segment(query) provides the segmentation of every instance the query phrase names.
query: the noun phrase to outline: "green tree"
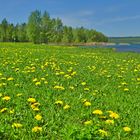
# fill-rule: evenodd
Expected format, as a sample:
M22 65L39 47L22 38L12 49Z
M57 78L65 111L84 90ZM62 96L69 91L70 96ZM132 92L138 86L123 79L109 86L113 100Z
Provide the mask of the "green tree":
M28 34L29 40L35 43L40 43L41 42L40 38L41 28L41 12L37 10L33 12L32 12L30 16L29 16L27 28L27 32Z
M7 37L8 29L8 21L5 19L3 19L0 27L1 35L1 41L6 42L4 41L8 41L8 35Z

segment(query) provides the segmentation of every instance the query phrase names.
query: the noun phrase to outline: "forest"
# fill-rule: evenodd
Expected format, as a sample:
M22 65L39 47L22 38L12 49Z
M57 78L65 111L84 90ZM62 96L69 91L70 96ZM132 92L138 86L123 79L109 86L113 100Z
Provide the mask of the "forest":
M27 23L20 23L15 24L13 23L9 23L6 18L3 19L0 24L0 42L32 42L36 44L46 43L44 44L53 43L57 44L60 43L81 43L100 42L108 42L108 37L103 34L104 33L99 32L94 29L89 29L82 27L76 27L74 28L70 26L67 26L63 24L61 19L59 18L51 18L48 12L46 11L42 13L40 11L36 10L32 12L31 11L30 17L29 15Z

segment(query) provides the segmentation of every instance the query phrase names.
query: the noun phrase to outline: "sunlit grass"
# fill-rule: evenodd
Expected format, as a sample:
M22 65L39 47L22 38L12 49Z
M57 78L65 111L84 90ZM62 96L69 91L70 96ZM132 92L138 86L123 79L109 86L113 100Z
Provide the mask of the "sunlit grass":
M0 139L60 139L64 140L75 139L98 139L96 140L104 139L115 140L124 139L137 140L140 136L140 122L139 118L140 114L140 102L139 98L140 94L140 55L136 53L119 53L115 52L111 49L64 47L39 45L16 43L1 43L0 46L0 122Z

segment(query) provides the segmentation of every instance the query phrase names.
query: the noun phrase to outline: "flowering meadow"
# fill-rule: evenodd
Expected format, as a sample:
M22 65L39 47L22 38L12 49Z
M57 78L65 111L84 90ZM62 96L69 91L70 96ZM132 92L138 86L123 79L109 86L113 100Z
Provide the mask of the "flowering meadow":
M0 139L3 140L78 140L136 140L140 139L140 60L140 54L134 53L128 53L116 52L112 49L98 48L86 48L37 45L22 43L0 43Z

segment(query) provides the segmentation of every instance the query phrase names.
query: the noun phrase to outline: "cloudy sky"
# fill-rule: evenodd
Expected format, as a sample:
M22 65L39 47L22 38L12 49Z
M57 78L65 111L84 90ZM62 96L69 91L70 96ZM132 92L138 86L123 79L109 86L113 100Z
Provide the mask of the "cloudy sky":
M69 25L75 27L83 26L87 28L92 28L102 32L109 36L140 36L140 0L0 0L0 22L3 18L7 18L8 21L16 23L26 22L31 12L37 9L43 12L45 10L49 12L52 18L53 17L57 17L61 18L64 24Z

